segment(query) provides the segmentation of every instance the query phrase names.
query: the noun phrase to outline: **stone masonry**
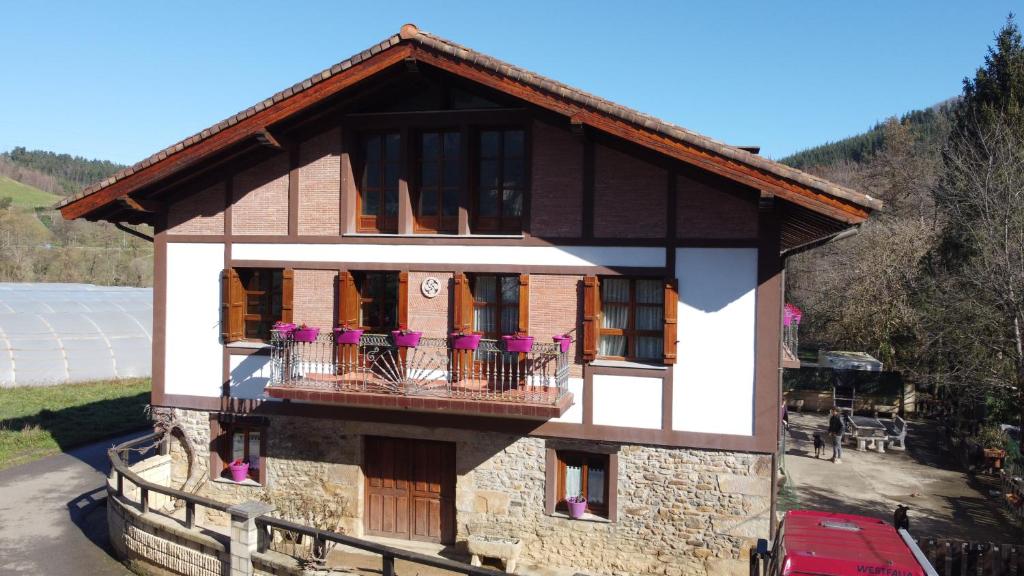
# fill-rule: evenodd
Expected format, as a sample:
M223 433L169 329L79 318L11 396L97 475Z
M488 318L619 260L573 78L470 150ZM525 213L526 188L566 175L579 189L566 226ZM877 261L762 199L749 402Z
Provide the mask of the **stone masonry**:
M304 493L330 503L345 533L361 537L364 481L360 465L364 434L448 441L456 444L456 507L457 541L464 542L470 534L516 537L524 540L521 563L572 568L594 574L659 574L663 575L745 573L747 552L755 539L768 534L771 475L770 455L525 437L499 433L296 417L272 416L267 433L267 487L253 487L208 480L199 492L218 500L237 503L266 497L266 492L282 495ZM577 521L545 514L545 452L546 448L618 452L618 521ZM178 417L199 448L198 463L208 466L209 413L178 409ZM175 486L184 480L184 454L179 446L172 446ZM226 525L228 518L207 518Z

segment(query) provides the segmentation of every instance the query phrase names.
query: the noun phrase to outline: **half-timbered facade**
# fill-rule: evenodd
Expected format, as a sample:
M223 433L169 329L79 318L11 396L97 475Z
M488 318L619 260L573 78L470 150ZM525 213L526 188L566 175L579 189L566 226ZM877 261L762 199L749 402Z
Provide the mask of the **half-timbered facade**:
M348 534L457 544L476 534L522 539L524 562L608 572L644 574L713 571L739 561L749 540L768 533L778 421L784 257L827 240L865 220L880 203L868 197L493 59L406 25L401 33L99 183L63 203L64 217L153 224L155 231L153 406L171 408L201 453L202 492L232 500L310 494L331 504ZM569 519L564 499L580 494L589 501L583 519ZM236 459L249 462L248 478L233 481L227 465ZM175 450L179 482L190 474L180 450ZM319 335L299 334L303 326L320 328Z

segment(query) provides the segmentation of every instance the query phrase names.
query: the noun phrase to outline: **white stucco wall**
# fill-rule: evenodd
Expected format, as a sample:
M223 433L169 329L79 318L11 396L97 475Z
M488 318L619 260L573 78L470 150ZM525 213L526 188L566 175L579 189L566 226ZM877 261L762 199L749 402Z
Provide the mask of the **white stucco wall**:
M645 247L557 246L502 246L446 245L322 244L274 244L241 243L232 245L232 257L237 260L257 260L361 263L462 264L577 266L613 266L664 267L665 252L663 248Z
M552 422L583 423L584 381L580 378L568 378L568 389L573 395L573 403L570 407L561 417L551 419Z
M220 275L224 266L224 246L218 243L167 243L167 282L165 360L165 393L214 397L221 396L222 366L222 346L220 340Z
M593 378L593 424L600 425L653 429L660 429L662 425L662 378L656 378L595 374Z
M677 339L678 358L673 375L673 429L682 431L742 435L753 435L753 422L757 264L757 250L753 248L683 248L676 251L676 265L679 288Z
M250 399L274 400L265 394L264 388L269 384L272 373L272 362L270 355L242 355L232 354L229 360L230 377L231 381L230 390L230 397Z

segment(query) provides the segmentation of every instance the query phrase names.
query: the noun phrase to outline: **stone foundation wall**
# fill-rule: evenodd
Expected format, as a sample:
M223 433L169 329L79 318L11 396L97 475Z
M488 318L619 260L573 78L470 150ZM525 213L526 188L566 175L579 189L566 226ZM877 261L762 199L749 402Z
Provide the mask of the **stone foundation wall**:
M364 434L454 442L456 446L456 510L457 540L463 542L470 534L513 536L524 540L521 562L527 564L574 568L593 574L742 574L747 570L746 554L756 538L768 535L771 481L770 455L604 443L526 437L497 433L294 417L272 416L267 434L267 486L257 488L207 481L199 493L228 503L263 498L270 492L275 504L293 494L307 494L328 505L341 521L341 532L362 537L364 479L360 465ZM545 514L545 453L548 448L618 453L617 522L579 521ZM208 466L209 416L206 412L177 410L200 451L198 462ZM180 446L173 446L171 456L177 461L175 481L183 481Z

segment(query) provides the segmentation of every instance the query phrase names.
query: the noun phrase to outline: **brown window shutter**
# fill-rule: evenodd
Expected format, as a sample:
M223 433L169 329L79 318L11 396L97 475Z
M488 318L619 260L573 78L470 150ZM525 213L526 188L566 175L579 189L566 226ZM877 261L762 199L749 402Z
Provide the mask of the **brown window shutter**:
M525 334L529 333L529 296L530 292L529 287L530 279L528 274L523 274L519 276L519 292L518 331Z
M599 281L596 276L585 276L583 287L584 310L582 348L582 353L584 361L591 361L597 358L601 301L600 302Z
M338 324L353 327L359 326L359 313L360 299L353 275L348 271L339 271L338 308Z
M281 318L281 322L289 323L293 322L294 282L294 273L293 269L284 269L282 273Z
M409 327L409 294L408 290L409 286L409 276L408 272L400 272L398 276L398 323L400 328L404 329Z
M664 324L663 341L664 353L663 357L665 364L675 364L677 359L677 325L678 283L677 279L673 278L665 281L664 298L664 314L663 312Z
M454 282L453 309L453 326L454 330L467 332L472 330L473 318L473 299L469 284L468 277L464 274L460 273L455 275Z
M222 271L222 310L221 329L222 337L225 343L241 340L244 336L244 303L245 293L239 277L236 270L229 268Z

